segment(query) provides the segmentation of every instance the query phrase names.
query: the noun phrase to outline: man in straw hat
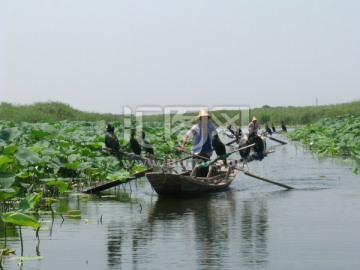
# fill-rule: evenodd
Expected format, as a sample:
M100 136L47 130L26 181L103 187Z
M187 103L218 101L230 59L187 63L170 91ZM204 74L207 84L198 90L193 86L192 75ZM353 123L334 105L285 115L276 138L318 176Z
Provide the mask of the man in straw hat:
M249 123L248 127L249 131L249 135L257 135L257 132L260 127L258 123L257 124L257 120L256 117L253 117L251 122Z
M181 151L185 148L188 137L191 136L193 137L192 153L206 158L210 158L212 154L212 135L217 134L215 126L211 122L210 124L211 116L207 109L201 109L197 117L200 123L193 125L189 131L184 135L182 145L179 150Z

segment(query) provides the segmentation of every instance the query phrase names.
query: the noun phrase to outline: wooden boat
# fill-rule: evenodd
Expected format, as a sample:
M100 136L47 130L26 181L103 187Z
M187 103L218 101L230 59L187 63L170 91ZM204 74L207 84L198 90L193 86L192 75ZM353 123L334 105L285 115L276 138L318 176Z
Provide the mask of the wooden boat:
M232 182L236 175L237 171L230 166L225 167L223 166L219 168L210 169L210 173L205 177L197 177L193 175L195 171L186 171L182 173L168 172L154 172L146 173L146 177L155 191L162 196L188 196L221 191L227 189Z

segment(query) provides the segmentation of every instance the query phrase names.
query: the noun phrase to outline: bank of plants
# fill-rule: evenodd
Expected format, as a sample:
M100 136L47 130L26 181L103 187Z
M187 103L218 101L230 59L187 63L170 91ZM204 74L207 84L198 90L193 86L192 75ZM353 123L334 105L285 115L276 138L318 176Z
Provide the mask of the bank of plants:
M105 132L105 121L89 122L71 122L67 121L38 123L30 123L24 122L17 124L2 121L0 128L0 188L6 188L13 186L19 187L19 192L34 190L39 186L44 187L48 196L54 193L62 193L72 186L77 186L104 180L118 180L129 177L133 172L127 167L120 164L118 158L103 151ZM141 127L146 133L146 139L150 141L155 149L155 158L161 159L165 157L171 158L174 154L172 148L177 142L177 135L167 136L163 126L154 123ZM131 152L129 145L130 131L131 126L125 128L121 122L112 122L116 129L115 132L122 146L122 151ZM130 168L138 172L143 167L142 163Z
M147 168L147 164L129 159L120 160L103 149L105 145L105 121L88 122L82 121L62 121L30 123L26 122L17 123L6 121L0 121L0 194L1 220L7 224L4 228L8 226L18 226L21 234L21 226L31 227L35 230L37 238L40 226L39 215L44 213L54 215L52 204L57 202L57 198L66 192L79 191L85 186L95 186L98 182L119 180L125 182L135 174ZM183 128L178 128L171 134L165 131L165 126L156 122L139 127L133 122L129 122L125 127L123 122L111 122L115 127L115 134L119 139L122 152L132 152L129 145L130 133L130 128L146 131L146 138L153 146L155 151L154 162L162 162L167 158L172 159L178 155L172 148L178 144L178 133L182 132ZM0 249L0 267L2 256L12 252L6 248ZM64 213L64 218L77 218L82 214Z
M324 118L313 124L310 124L297 129L287 135L294 141L301 141L303 145L320 156L342 157L351 162L355 163L354 173L360 173L360 116L348 115L340 116L332 118Z
M245 125L246 115L249 112L249 117L256 116L259 122L263 124L267 123L279 127L282 121L289 126L296 126L314 123L323 117L330 118L340 115L344 115L348 114L356 116L360 116L360 100L356 100L351 102L327 105L294 107L296 106L286 106L272 107L266 104L260 108L253 108L241 107L240 110L230 110L223 111L219 110L213 111L212 108L209 108L215 118L219 119L222 123L226 122L223 116L224 112L230 118L237 115L241 112L243 122L238 119L237 125ZM27 105L16 105L4 102L0 103L0 120L9 121L15 123L26 122L35 123L33 122L65 121L86 121L90 122L103 121L111 122L118 121L122 121L130 119L135 120L135 111L128 115L103 114L92 112L86 112L75 109L68 105L60 102L48 101L50 102L39 102ZM153 122L163 122L167 115L159 114L144 114L142 117L144 122L150 123ZM197 110L193 112L188 111L185 115L197 116ZM183 109L188 108L184 105Z

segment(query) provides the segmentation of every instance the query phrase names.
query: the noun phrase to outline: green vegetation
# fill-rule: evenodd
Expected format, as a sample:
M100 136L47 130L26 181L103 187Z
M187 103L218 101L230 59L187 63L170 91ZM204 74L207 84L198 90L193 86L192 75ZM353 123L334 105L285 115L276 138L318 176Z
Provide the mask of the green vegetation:
M32 123L36 122L71 121L86 121L90 122L101 121L110 122L117 121L122 122L126 119L135 120L134 116L130 118L122 115L108 114L102 114L90 112L84 112L74 109L68 105L58 102L54 102L36 103L32 105L14 105L4 102L0 104L0 120L9 121L16 123L23 122L27 122ZM354 101L352 102L332 105L297 107L272 107L265 105L261 108L250 109L250 117L255 116L258 118L260 124L268 123L277 126L283 121L288 125L294 126L310 124L315 122L322 118L329 118L347 114L356 116L360 116L360 101ZM143 122L164 122L164 116L160 114L158 115L147 115L142 118ZM214 111L214 116L224 122L223 112L226 112L227 117L232 117L239 112L233 111ZM195 113L187 115L197 115Z
M71 184L79 184L85 181L119 180L126 179L132 174L141 170L140 165L132 166L132 171L126 171L117 158L103 151L105 132L105 121L89 122L71 122L65 121L42 123L21 123L15 124L11 122L0 121L0 188L8 188L12 186L24 187L24 185L35 185L46 186L48 190L56 191L61 194L65 192ZM164 138L166 134L163 127L156 124L144 126L143 130L148 134L147 138L155 149L155 156L162 158L174 156L172 148L178 141L177 135ZM125 128L118 122L112 123L116 128L116 134L119 139L123 151L130 152L129 143L130 126Z
M360 116L344 115L346 116L337 116L333 118L324 118L315 123L299 128L288 134L289 137L293 140L302 142L304 146L319 154L321 156L340 156L352 161L356 161L357 167L354 171L356 173L360 173L359 163L360 165Z
M111 181L118 180L125 181L135 173L142 171L146 166L141 163L135 165L129 160L122 160L123 164L114 156L103 150L105 133L105 121L89 122L75 122L62 121L56 122L30 123L22 122L17 124L0 120L0 199L3 207L2 212L6 212L9 208L12 198L17 197L25 198L19 202L19 208L24 211L35 211L49 208L52 202L50 198L62 194L71 188L87 185L93 185L99 181L107 180ZM154 147L156 157L160 159L177 157L178 153L174 153L173 148L179 141L177 135L171 135L164 131L163 125L154 124L143 126L143 130L148 134L147 139ZM120 122L112 122L116 128L115 132L122 146L122 151L131 152L129 145L130 131L131 126L127 127L122 126Z
M1 218L4 223L5 235L14 230L5 230L9 226L18 226L21 239L21 226L31 226L38 232L41 225L39 221L39 214L50 213L54 219L54 213L52 209L52 203L58 202L57 197L71 190L77 190L84 186L94 186L99 182L106 180L110 181L119 180L125 182L137 172L143 171L146 167L143 163L125 159L121 160L103 150L105 134L105 121L86 122L82 121L60 121L31 123L25 122L14 123L0 120L0 192ZM173 148L179 141L177 136L166 133L162 124L152 123L141 127L147 134L146 139L153 145L155 156L160 159L177 157L179 153L174 153ZM135 127L135 123L128 122L129 126L124 126L119 122L111 122L116 127L115 134L119 139L123 151L131 152L129 144L130 128ZM81 219L81 210L72 210L64 213L63 218ZM181 126L177 130L181 132ZM5 255L6 249L2 249Z
M266 123L278 125L283 121L286 125L293 126L305 125L317 122L319 120L322 118L331 118L342 115L347 115L360 116L360 101L354 101L352 102L339 104L318 106L294 107L271 107L266 105L261 108L250 110L250 116L256 116L260 124L261 123Z
M33 227L38 232L40 227L39 214L48 212L55 216L51 205L59 200L54 199L68 191L87 185L94 185L100 181L126 180L134 174L145 169L144 165L140 163L135 165L130 161L121 164L117 158L103 151L105 131L105 124L111 121L124 152L131 152L129 145L130 128L142 129L147 134L146 139L154 146L155 156L158 160L170 158L178 158L178 153L173 150L181 141L185 129L189 128L190 123L182 123L171 126L164 125L164 115L143 116L141 127L134 117L108 114L89 113L76 110L65 104L57 102L49 102L15 106L8 103L0 103L0 192L1 218L7 225L3 226L6 235L15 230L6 230L6 226L18 226L21 238L21 226ZM283 121L288 125L307 125L288 134L291 139L300 141L312 150L324 156L343 156L359 165L360 161L360 101L343 104L314 107L282 107L272 108L268 106L250 111L250 117L254 115L258 118L260 123L266 123L278 125ZM237 115L237 111L217 111L212 114L223 123ZM81 210L70 210L62 213L65 218L81 219ZM2 249L0 256L0 267L2 255L9 253L10 249ZM189 115L195 120L196 112ZM354 172L359 173L360 169L357 167Z
M87 121L91 122L100 121L104 121L108 122L113 121L121 121L122 117L118 115L108 114L103 114L88 112L84 112L75 109L66 104L59 102L40 102L30 105L13 105L9 103L2 102L0 105L0 120L9 121L16 123L23 122L27 122L31 123L38 122L46 122L61 121L65 120L70 121Z

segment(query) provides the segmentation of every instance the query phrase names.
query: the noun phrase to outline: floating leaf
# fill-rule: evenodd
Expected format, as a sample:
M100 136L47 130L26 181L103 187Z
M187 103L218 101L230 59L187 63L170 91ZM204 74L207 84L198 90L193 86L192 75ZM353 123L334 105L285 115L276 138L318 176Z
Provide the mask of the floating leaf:
M11 255L9 254L14 254L14 255L16 254L16 250L7 248L5 249L0 249L0 257L4 255L7 256Z
M13 257L8 260L10 260L14 261L15 260L28 261L35 260L39 260L43 259L43 256L20 256L18 257Z
M81 210L69 210L68 213L70 215L81 215Z

